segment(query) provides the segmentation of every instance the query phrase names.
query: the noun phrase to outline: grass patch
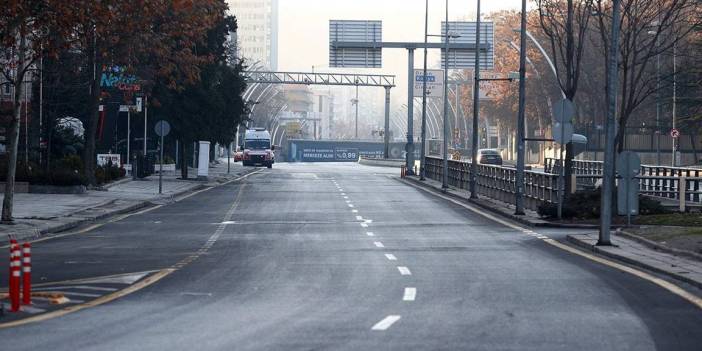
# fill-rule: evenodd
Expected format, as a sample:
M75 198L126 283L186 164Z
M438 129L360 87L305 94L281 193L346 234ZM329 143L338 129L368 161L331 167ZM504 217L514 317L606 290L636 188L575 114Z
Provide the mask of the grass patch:
M662 214L641 216L635 217L634 223L641 225L677 226L690 227L702 227L702 214L698 213L671 213L669 214ZM692 234L695 235L702 235L702 228L697 228L695 232L700 234Z

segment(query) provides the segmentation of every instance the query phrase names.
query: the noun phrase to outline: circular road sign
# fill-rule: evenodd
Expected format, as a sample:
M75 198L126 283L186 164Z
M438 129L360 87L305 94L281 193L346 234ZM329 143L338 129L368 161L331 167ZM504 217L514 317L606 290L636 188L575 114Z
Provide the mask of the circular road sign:
M155 127L155 131L156 133L159 137L163 137L167 136L170 132L171 128L170 124L166 121L165 120L161 120L156 123Z
M555 122L570 122L573 118L575 114L575 107L572 101L566 99L562 99L556 103L553 107L553 112Z
M572 139L574 131L573 125L570 123L566 123L558 122L553 124L553 139L559 144L563 145L569 143Z
M632 178L636 176L640 173L641 163L640 157L635 152L629 151L624 151L619 154L617 161L617 171L620 176L624 178Z
M678 138L680 135L680 131L678 129L674 128L670 131L670 136L674 138Z

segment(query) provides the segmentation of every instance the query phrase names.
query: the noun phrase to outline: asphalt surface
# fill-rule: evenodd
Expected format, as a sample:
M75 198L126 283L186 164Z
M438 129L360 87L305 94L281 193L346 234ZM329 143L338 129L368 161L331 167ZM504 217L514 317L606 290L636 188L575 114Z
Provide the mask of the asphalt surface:
M36 244L33 251L35 275L46 282L172 269L176 271L156 283L118 300L46 321L0 330L1 349L27 350L401 350L699 350L702 343L702 310L650 282L568 253L393 179L397 170L348 164L276 164L273 170L264 169L244 180L198 194L185 200L109 224L89 232Z

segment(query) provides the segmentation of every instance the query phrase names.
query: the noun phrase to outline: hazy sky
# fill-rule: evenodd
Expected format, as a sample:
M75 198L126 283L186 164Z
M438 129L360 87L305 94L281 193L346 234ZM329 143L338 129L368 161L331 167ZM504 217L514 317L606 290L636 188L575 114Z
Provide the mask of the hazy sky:
M425 0L280 0L279 70L310 70L312 65L324 67L328 64L328 25L330 19L383 20L383 41L423 41ZM402 74L406 71L407 53L403 50L384 50L384 65L381 71L375 69L375 73ZM449 0L449 20L475 20L476 0ZM429 32L436 34L440 32L440 23L445 17L445 0L430 0ZM502 9L520 9L521 0L483 0L481 12L486 13ZM415 58L418 64L423 59L419 53Z

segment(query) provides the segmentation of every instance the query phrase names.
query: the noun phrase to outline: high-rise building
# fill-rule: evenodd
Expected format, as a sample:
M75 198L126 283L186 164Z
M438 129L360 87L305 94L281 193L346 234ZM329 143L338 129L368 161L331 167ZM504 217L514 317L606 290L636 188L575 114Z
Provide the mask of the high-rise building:
M266 68L273 71L277 70L278 62L278 15L279 7L278 0L228 0L231 12L236 16L238 24L237 37L237 42L238 56L247 59L250 65L258 61Z

